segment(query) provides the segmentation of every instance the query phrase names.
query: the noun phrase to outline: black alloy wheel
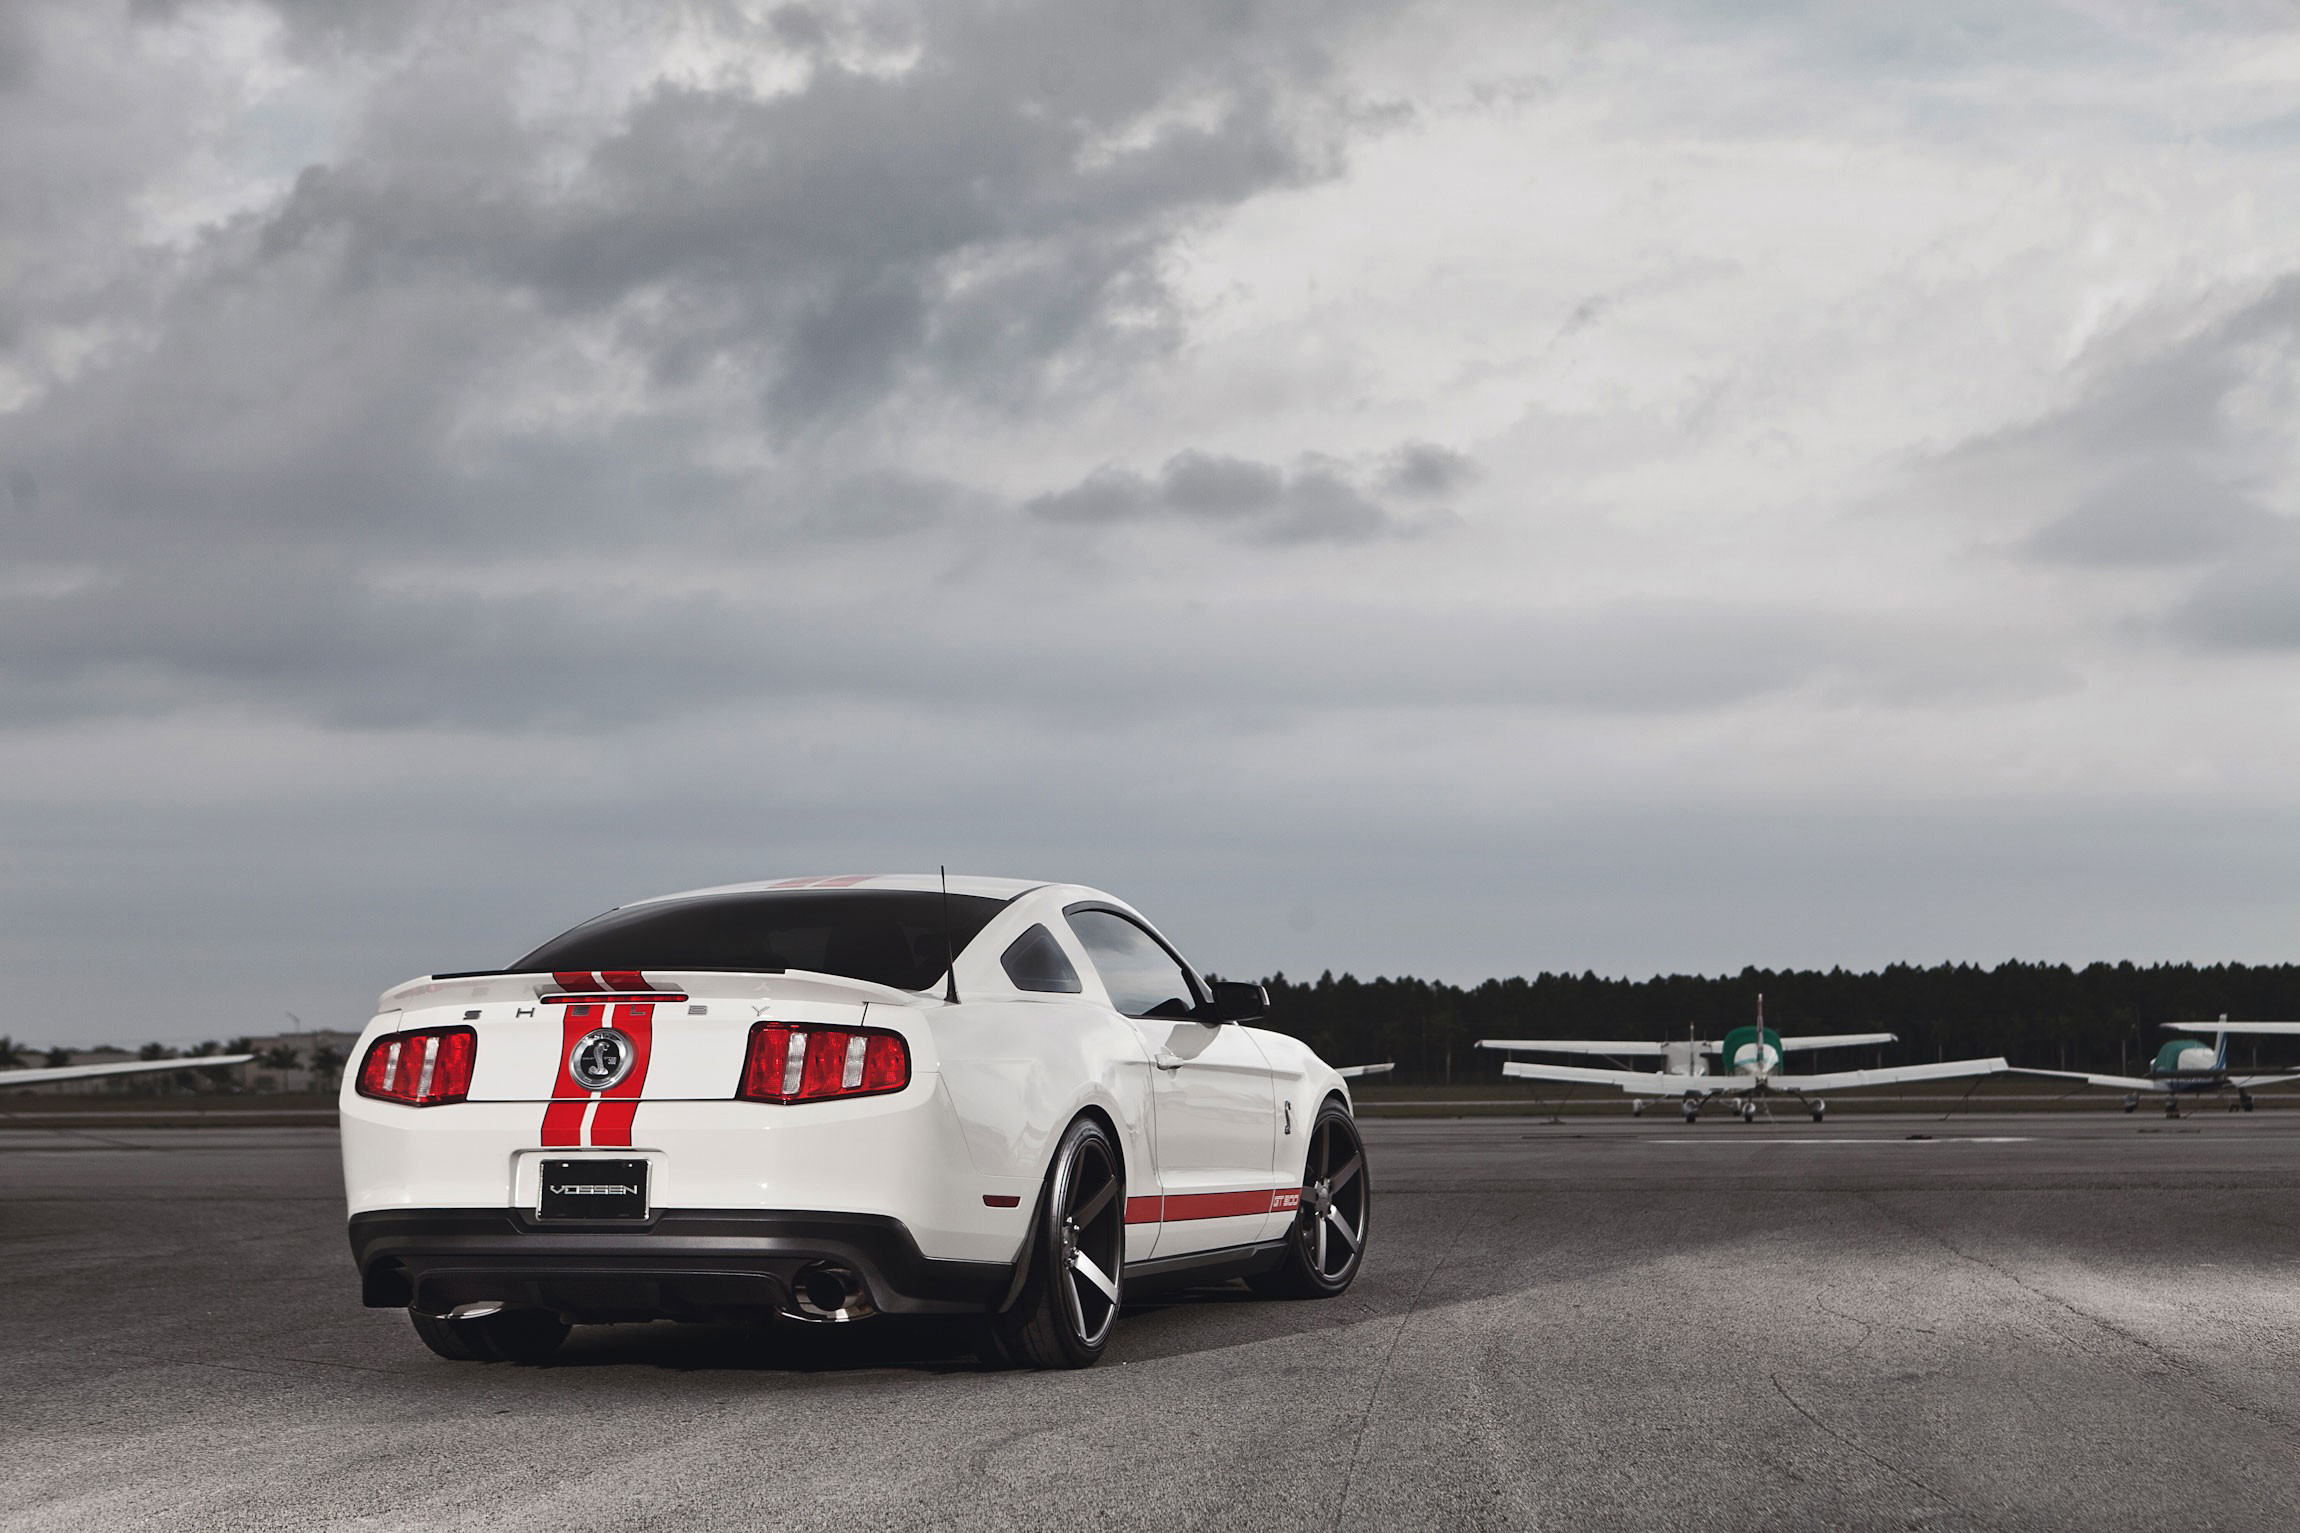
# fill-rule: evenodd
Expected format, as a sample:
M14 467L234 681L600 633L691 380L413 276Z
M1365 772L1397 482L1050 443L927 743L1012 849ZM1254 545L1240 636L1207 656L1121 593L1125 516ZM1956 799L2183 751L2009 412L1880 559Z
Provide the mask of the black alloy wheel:
M1328 1101L1313 1122L1306 1149L1301 1199L1295 1221L1288 1232L1285 1258L1277 1268L1249 1280L1255 1291L1267 1297L1328 1298L1346 1292L1362 1264L1370 1218L1370 1182L1363 1145L1351 1115L1336 1101Z
M571 1329L548 1310L509 1307L484 1316L460 1319L428 1315L410 1309L410 1318L419 1337L437 1355L455 1361L541 1363L557 1350Z
M1000 1352L1022 1366L1041 1369L1090 1367L1104 1352L1121 1306L1125 1231L1125 1188L1119 1157L1107 1132L1093 1119L1083 1117L1072 1124L1056 1150L1045 1191L1030 1274L1010 1311L994 1319L992 1330Z

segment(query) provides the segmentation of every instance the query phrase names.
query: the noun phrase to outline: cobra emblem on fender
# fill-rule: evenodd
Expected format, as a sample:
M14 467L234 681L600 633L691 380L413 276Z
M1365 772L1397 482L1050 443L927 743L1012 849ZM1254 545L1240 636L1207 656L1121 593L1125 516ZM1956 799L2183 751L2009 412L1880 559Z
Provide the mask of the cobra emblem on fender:
M613 1028L600 1028L588 1032L576 1041L568 1057L568 1073L576 1084L589 1091L606 1091L618 1084L629 1074L636 1060L637 1051L631 1036Z

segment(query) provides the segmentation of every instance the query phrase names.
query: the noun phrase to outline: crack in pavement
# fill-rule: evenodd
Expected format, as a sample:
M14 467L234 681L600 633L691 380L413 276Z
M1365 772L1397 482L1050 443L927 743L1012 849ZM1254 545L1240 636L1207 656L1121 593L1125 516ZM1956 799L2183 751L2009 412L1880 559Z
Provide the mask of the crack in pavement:
M2110 1319L2032 1283L2010 1268L1957 1246L1945 1236L1916 1223L1870 1196L1863 1199L1890 1221L1929 1240L1958 1259L1976 1265L2005 1279L2020 1291L2051 1306L2148 1355L2217 1404L2271 1426L2291 1445L2300 1447L2300 1426L2268 1409L2233 1394L2188 1361ZM2071 1338L2063 1338L2088 1356L2098 1355Z
M1352 1442L1351 1453L1335 1515L1337 1525L1345 1514L1356 1481L1362 1458L1363 1441L1380 1394L1389 1374L1405 1329L1417 1312L1428 1287L1459 1245L1463 1221L1455 1221L1454 1235L1443 1252L1429 1264L1398 1322L1378 1368Z
M1893 1476L1983 1527L1997 1529L1998 1525L1932 1486L1914 1474L1870 1450L1832 1427L1798 1401L1783 1385L1777 1374L1769 1373L1768 1377L1779 1395L1797 1415L1826 1436Z

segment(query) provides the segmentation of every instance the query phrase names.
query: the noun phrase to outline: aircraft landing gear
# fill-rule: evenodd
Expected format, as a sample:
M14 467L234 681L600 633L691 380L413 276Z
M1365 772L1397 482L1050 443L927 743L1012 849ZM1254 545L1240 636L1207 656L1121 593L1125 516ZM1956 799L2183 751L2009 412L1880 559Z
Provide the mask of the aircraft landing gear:
M2168 1097L2165 1107L2165 1116L2169 1119L2177 1119L2180 1115L2177 1098Z
M1810 1114L1813 1122L1818 1123L1823 1121L1826 1110L1826 1101L1817 1099L1810 1104Z
M2140 1100L2137 1092L2126 1096L2122 1105L2122 1110L2127 1113L2133 1113L2137 1108Z
M2254 1103L2251 1094L2245 1091L2240 1091L2238 1099L2241 1110L2248 1112L2254 1110Z
M1645 1109L1646 1103L1641 1099L1633 1099L1631 1103L1632 1117L1641 1117Z
M1682 1109L1684 1123L1691 1124L1697 1121L1700 1106L1696 1098L1688 1097L1683 1100Z
M1741 1120L1745 1123L1752 1123L1756 1120L1757 1112L1756 1104L1752 1101L1746 1101L1741 1104L1740 1111Z

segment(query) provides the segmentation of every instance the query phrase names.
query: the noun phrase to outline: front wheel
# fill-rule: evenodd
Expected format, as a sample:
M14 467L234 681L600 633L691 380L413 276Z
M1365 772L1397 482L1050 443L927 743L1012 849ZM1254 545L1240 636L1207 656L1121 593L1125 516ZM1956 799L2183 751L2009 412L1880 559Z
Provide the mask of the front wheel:
M1328 1102L1319 1112L1310 1132L1298 1213L1287 1235L1285 1258L1277 1268L1248 1280L1253 1290L1266 1297L1321 1298L1337 1296L1349 1287L1361 1265L1369 1226L1370 1188L1362 1142L1350 1114L1336 1103Z
M1023 1366L1041 1369L1088 1367L1100 1360L1120 1309L1124 1254L1124 1185L1118 1155L1106 1131L1093 1119L1081 1118L1064 1135L1051 1166L1028 1278L1010 1311L994 1319L991 1330L999 1351Z

